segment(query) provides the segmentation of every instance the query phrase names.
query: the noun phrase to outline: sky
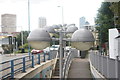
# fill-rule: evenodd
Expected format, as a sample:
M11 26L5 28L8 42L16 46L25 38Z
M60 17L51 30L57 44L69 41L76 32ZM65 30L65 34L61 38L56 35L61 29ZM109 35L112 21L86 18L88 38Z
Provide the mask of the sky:
M77 27L79 27L79 18L84 16L88 22L92 25L94 25L94 18L96 17L97 11L101 4L101 2L104 0L29 0L30 2L30 29L32 30L38 28L38 18L41 17L46 17L47 21L47 26L51 26L55 24L62 24L62 8L63 6L63 15L64 23L67 24L76 24ZM17 31L24 30L28 30L28 0L0 0L0 15L8 13L9 14L16 14L17 18ZM0 23L1 21L1 15L0 17ZM62 6L61 7L57 7L60 6ZM1 26L1 22L0 24Z

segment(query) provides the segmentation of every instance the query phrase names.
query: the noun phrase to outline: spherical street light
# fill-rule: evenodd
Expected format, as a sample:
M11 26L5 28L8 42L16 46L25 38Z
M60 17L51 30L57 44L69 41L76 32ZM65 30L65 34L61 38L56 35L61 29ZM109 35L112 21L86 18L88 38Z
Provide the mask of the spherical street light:
M77 30L79 29L74 25L71 25L67 28L66 33L67 31L67 36L70 37L71 37L73 33Z
M53 27L55 31L59 31L60 30L60 26L56 25L52 25L51 27Z
M71 33L75 32L75 31L79 29L75 26L71 26L67 28L66 32Z
M72 41L71 46L77 48L79 50L83 51L88 50L92 47L93 43L95 40L92 33L88 30L84 29L80 29L76 31L75 31L72 36L71 41Z
M45 30L49 33L51 37L54 35L55 31L53 27L49 26L50 27L44 27L44 31Z
M56 25L52 25L51 27L53 27L55 29L60 29L60 26Z
M31 46L32 47L36 49L41 49L41 50L49 46L50 44L51 39L49 34L46 30L39 28L40 29L36 29L32 31L29 35L27 39L29 43Z
M80 30L73 29L76 30L75 32L70 30L70 32L74 32L71 39L72 43L72 46L82 51L87 50L91 47L94 40L94 38L91 32L87 30L83 29L78 29ZM33 31L29 34L28 39L28 41L31 46L36 49L43 49L49 46L49 43L51 39L49 34L48 31L47 31L43 29L37 29ZM64 31L62 30L62 26L61 29L59 32L60 36L59 34L60 39L59 37L60 51L60 78L63 78L63 70L62 72L63 68L62 66L63 62L63 55L62 57L63 51L63 35Z
M53 27L51 26L47 27L44 27L44 30L48 31L48 33L55 33L55 31Z

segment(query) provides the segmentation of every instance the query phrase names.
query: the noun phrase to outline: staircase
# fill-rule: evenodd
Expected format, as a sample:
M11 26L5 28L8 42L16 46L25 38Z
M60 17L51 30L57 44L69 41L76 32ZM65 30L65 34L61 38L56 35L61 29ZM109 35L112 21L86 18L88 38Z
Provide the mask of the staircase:
M59 58L56 63L55 69L54 69L52 74L52 78L59 78L59 68L60 70L59 65ZM64 64L64 60L63 58L63 62Z

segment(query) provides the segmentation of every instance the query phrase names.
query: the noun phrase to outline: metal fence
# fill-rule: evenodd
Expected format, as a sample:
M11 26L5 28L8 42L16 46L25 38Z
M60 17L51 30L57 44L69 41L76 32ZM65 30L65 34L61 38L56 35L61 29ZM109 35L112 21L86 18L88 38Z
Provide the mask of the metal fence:
M77 54L77 50L75 49L71 49L69 52L69 54L68 52L65 58L65 60L63 66L63 77L66 78L67 78L69 69L73 58L78 56L75 55Z
M112 59L107 56L100 55L99 53L91 52L90 53L90 60L92 65L97 71L101 73L101 75L102 75L106 78L116 78L120 79L120 62L117 57L117 59Z
M10 61L1 62L0 65L1 66L0 71L0 76L1 74L0 79L13 78L15 77L13 76L19 72L26 72L26 69L30 68L34 68L34 66L38 64L38 65L42 63L40 62L45 62L47 60L54 59L56 54L55 52L53 52L46 54L47 53L33 55L29 56L22 57L10 60Z

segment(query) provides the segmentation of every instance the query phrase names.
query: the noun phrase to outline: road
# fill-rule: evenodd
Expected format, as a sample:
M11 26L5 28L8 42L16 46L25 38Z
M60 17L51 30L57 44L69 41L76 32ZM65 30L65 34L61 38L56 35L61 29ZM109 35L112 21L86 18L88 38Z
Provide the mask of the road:
M28 56L28 53L22 53L24 54L21 53L17 53L19 54L14 55L16 54L4 54L0 55L0 64L2 62L9 61L13 59L19 58L22 57Z

